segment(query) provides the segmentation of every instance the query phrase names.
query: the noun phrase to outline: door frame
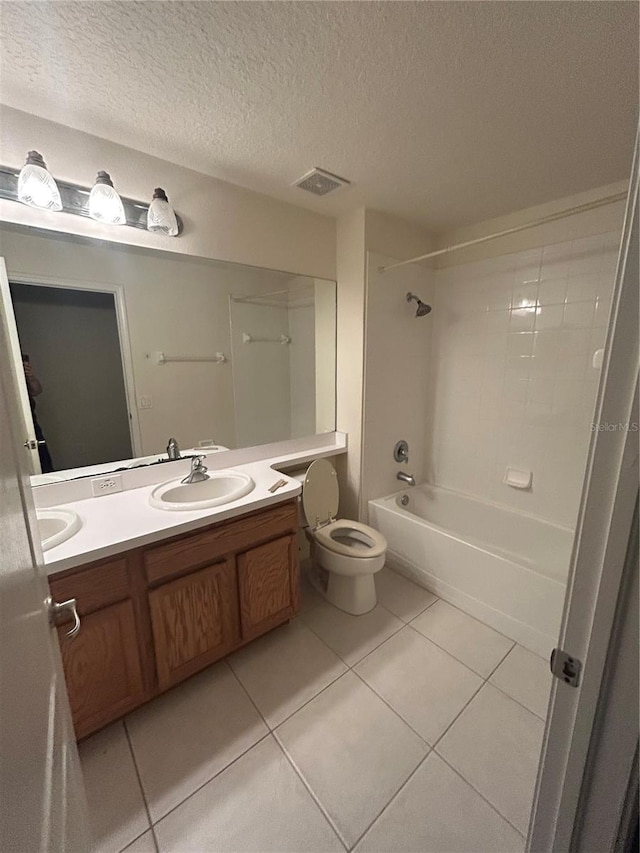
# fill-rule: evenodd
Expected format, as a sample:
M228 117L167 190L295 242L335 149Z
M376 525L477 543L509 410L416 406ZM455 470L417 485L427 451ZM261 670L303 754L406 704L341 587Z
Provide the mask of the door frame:
M638 423L638 138L634 156L600 384L593 423L602 427L592 433L558 646L582 661L581 683L577 689L554 677L526 849L539 852L587 849L583 829L587 824L583 808L593 769L590 759L604 735L597 725L602 709L616 700L607 681L607 657L620 626L619 596L627 579L625 573L628 552L633 543L635 509L638 498L638 431L614 425ZM605 797L598 802L606 816L626 800L629 781L609 763Z
M61 278L47 275L23 273L8 273L9 283L85 291L107 293L113 295L114 299L127 407L129 416L128 423L132 449L132 458L143 455L142 438L138 413L133 360L126 305L124 286L120 284L82 279L75 280L69 277Z

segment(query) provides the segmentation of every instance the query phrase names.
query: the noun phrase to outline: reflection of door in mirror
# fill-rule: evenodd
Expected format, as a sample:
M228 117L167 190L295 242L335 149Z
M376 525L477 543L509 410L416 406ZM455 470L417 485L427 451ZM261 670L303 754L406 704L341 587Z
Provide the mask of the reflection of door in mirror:
M40 455L43 472L95 464L110 459L126 459L132 456L132 448L114 294L66 287L56 287L10 282L11 292L21 351L28 360L27 386L32 405L36 437L47 441Z

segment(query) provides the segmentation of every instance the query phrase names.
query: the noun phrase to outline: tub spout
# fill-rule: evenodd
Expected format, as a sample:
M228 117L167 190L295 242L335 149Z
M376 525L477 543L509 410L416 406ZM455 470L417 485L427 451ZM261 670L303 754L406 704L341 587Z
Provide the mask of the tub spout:
M416 485L414 476L407 474L400 470L397 474L397 479L402 481L412 486Z

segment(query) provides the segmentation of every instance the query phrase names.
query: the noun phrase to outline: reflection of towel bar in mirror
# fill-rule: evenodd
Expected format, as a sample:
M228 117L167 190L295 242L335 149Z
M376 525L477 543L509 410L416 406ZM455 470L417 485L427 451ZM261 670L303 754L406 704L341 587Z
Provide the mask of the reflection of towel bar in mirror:
M246 333L242 333L242 339L244 344L257 343L275 343L285 345L291 344L291 338L283 334L276 338L260 338L254 337Z
M219 364L223 364L227 362L227 358L223 352L218 352L213 356L194 356L168 355L163 352L155 352L151 354L158 365L170 362L188 362L192 363L199 362L209 362Z

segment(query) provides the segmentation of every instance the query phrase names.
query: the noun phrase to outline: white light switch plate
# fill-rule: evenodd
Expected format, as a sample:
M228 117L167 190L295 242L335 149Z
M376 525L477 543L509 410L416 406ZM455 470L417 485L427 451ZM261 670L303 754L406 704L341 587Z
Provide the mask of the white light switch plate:
M139 399L139 409L152 409L153 405L152 395L142 395Z

